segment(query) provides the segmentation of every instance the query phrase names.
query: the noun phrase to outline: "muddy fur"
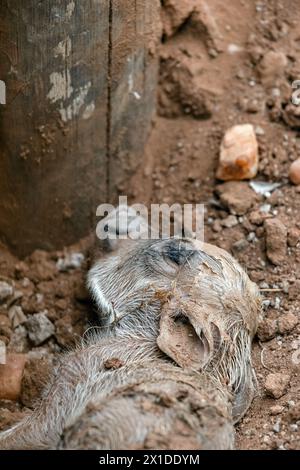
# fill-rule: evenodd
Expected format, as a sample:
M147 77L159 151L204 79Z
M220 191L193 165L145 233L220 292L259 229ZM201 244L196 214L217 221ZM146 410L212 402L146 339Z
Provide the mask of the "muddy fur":
M129 243L95 263L88 275L88 286L98 308L100 326L92 330L74 352L65 355L41 401L33 413L11 429L0 434L0 449L36 449L40 448L83 449L229 449L234 447L234 426L250 405L255 387L255 377L251 363L251 342L256 329L260 301L258 290L235 260L223 250L189 239L168 239L152 241L137 241ZM107 366L116 362L116 367Z

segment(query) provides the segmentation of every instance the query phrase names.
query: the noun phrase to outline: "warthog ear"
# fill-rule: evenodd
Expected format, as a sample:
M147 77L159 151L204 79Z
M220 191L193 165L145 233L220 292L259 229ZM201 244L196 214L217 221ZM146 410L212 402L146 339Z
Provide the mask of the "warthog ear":
M213 347L209 332L194 326L193 321L184 311L172 307L172 301L170 304L166 303L162 309L160 323L160 332L157 341L159 348L180 366L200 370L208 363L212 356L213 352Z

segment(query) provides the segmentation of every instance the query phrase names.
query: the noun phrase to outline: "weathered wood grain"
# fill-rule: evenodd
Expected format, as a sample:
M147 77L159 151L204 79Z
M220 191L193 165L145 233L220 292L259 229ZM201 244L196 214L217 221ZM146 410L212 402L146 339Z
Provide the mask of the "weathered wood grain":
M74 242L93 229L97 204L114 199L140 160L155 104L155 93L157 62L151 55L151 40L154 44L157 36L158 2L143 0L20 0L2 0L0 8L0 79L5 81L7 90L7 105L0 105L0 238L21 256L36 248L53 249Z

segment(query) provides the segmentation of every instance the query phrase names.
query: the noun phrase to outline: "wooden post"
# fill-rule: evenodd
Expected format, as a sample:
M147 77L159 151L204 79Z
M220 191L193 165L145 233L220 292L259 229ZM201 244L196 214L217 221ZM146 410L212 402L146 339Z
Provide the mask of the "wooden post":
M158 38L159 2L144 0L46 0L40 3L33 0L6 0L0 9L0 78L6 85L6 105L0 105L0 236L18 255L26 255L36 248L51 249L75 242L94 228L94 219L97 206L101 203L115 200L119 189L126 192L126 182L141 162L141 156L150 126L155 104L155 90L157 78L157 61L154 53Z

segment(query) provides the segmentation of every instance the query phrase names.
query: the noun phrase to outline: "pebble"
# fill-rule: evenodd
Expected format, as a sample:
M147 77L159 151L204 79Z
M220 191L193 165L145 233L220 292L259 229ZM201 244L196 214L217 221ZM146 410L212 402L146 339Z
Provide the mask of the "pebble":
M263 128L259 126L257 126L256 125L255 130L256 135L261 136L265 135L265 132Z
M46 312L41 312L31 316L26 322L26 326L28 333L29 338L34 345L37 346L41 344L52 336L55 332L55 328L53 324L47 317Z
M278 265L284 262L286 256L287 246L287 230L285 226L279 219L274 218L272 219L266 219L264 223L265 230L266 236L266 253L268 258L273 264Z
M271 415L275 416L276 415L280 414L284 411L284 407L280 405L273 405L275 406L271 406L269 410Z
M267 395L273 398L277 399L283 396L286 392L288 388L290 381L290 375L281 373L270 373L266 378L266 380L264 386Z
M288 239L287 239L289 247L296 247L298 244L300 240L300 231L298 228L294 227L295 228L291 228L288 233Z
M260 207L259 211L260 209L260 212L267 214L269 213L272 207L270 204L264 204Z
M13 295L13 287L8 283L4 281L0 281L0 302L4 302L8 298Z
M232 247L233 251L240 252L244 251L248 246L249 245L246 239L241 239L233 243Z
M300 183L300 158L299 158L293 162L290 167L289 172L289 178L292 183L296 185L299 185Z
M8 312L8 318L10 319L13 330L27 321L27 319L21 307L19 306L14 306L10 308Z
M250 232L247 237L247 241L250 242L254 242L256 240L256 236L255 232Z
M281 428L279 419L273 426L273 428L272 428L275 433L279 433Z
M239 224L237 217L234 215L229 215L228 217L223 220L222 220L221 224L222 226L227 228L231 228Z
M251 124L244 124L235 126L226 131L225 135L221 144L219 166L216 174L217 178L225 181L250 179L256 176L258 169L258 146L254 128Z

